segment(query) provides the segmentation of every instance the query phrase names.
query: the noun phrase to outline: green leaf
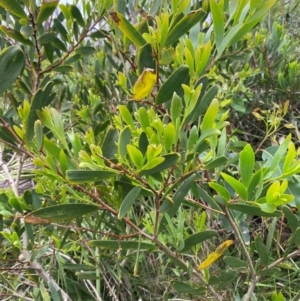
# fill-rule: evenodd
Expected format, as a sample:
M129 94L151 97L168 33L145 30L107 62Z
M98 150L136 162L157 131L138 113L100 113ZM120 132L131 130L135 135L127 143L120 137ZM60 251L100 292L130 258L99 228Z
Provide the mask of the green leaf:
M244 148L240 153L240 159L239 161L240 169L241 181L247 189L251 180L252 174L254 168L255 160L255 156L252 147L248 143Z
M8 27L6 27L2 25L0 25L0 31L1 31L7 36L25 45L32 46L33 46L33 43L22 35L21 33L15 30Z
M52 15L55 10L57 6L59 1L57 0L44 0L42 3L36 20L37 24L40 24L46 20Z
M196 72L197 75L200 76L207 64L211 55L212 47L211 41L208 41L206 44L202 45L198 45L195 56Z
M248 264L247 262L236 257L230 256L224 256L223 260L225 263L227 265L234 268L248 268Z
M62 65L58 66L52 69L52 71L60 73L66 73L71 72L73 71L73 67L69 65Z
M184 16L180 21L176 23L174 27L173 26L167 36L166 41L164 46L167 47L171 45L177 41L180 37L186 33L194 26L206 17L206 12L201 9L198 10L194 11L193 11L187 15Z
M69 58L65 60L65 63L66 65L71 64L79 60L79 58L80 60L82 56L79 54L76 54L69 56Z
M268 266L269 262L269 256L270 256L268 251L265 245L264 245L260 234L256 237L255 242L256 250L262 263L266 266Z
M140 47L141 47L148 43L146 41L135 27L121 14L117 12L111 12L110 15L118 27L129 40L130 40L136 45Z
M118 130L111 126L110 126L107 131L101 146L102 150L103 157L107 158L108 159L115 159L115 155L117 151L118 134L119 136Z
M223 198L227 203L230 199L230 195L227 189L223 186L217 183L211 182L210 181L209 186L217 192L218 192L219 195L223 197Z
M71 182L72 183L85 183L102 181L115 177L118 173L113 171L101 170L67 170L66 175L67 180Z
M262 191L263 187L263 174L262 169L260 169L253 175L248 186L247 190L248 196L248 200L251 200L255 198L258 199Z
M203 120L201 124L201 129L203 133L204 131L212 128L217 116L219 109L219 104L218 100L214 98L210 104L203 118Z
M172 97L171 104L171 115L172 121L174 124L175 126L177 118L180 118L182 111L183 106L182 103L182 99L174 92Z
M23 211L22 207L19 201L16 197L11 198L9 200L9 204L20 213L21 213L22 215Z
M122 117L122 118L126 124L130 126L133 131L135 128L134 121L130 112L127 107L128 106L122 105L120 105L119 108L120 113Z
M267 276L268 278L277 274L281 271L279 268L274 267L274 268L265 269L257 271L257 275L262 276L260 277L265 277Z
M282 209L283 213L287 220L287 222L293 233L294 233L299 226L299 221L296 215L292 213L289 207L287 206L283 206Z
M164 161L152 169L146 170L142 170L140 173L139 171L139 176L143 176L150 175L161 172L170 168L177 164L180 160L181 156L179 154L175 153L172 153L162 156L163 159L164 157Z
M77 7L78 6L73 5L69 5L69 7L68 7L72 16L73 16L81 27L84 27L85 26L85 22L84 21L82 15L80 11Z
M140 122L142 129L146 132L148 127L150 127L150 122L149 117L147 111L144 107L140 107L138 111L139 122Z
M60 150L59 161L60 165L60 169L64 177L66 175L66 171L67 171L69 167L67 157L63 149Z
M28 26L22 26L20 30L20 34L26 39L29 39L32 35L34 31L32 27L33 26L26 25Z
M193 174L183 182L177 190L173 197L173 203L168 200L164 200L160 208L160 212L168 214L171 219L174 215L175 215L183 201L186 195L189 191L195 179L196 175L194 174Z
M284 252L283 257L285 257L290 253L293 246L296 246L298 249L300 246L300 227L298 227L293 233L290 239Z
M203 132L202 132L200 137L196 143L195 147L193 148L192 153L200 153L204 150L202 148L204 144L205 150L207 147L206 138L210 138L211 137L220 135L222 133L217 129L211 129L213 128L206 130Z
M194 246L203 242L204 241L209 239L215 236L217 236L217 231L213 230L205 230L207 231L202 231L191 235L186 239L184 241L184 247L180 250L178 251L183 252L185 252L189 250Z
M119 137L118 150L119 154L122 159L124 159L127 153L127 146L130 142L131 138L131 132L129 127L127 125L121 132Z
M134 241L130 241L110 240L94 240L87 242L90 246L102 248L112 250L118 250L122 249L123 250L127 250L131 249L136 250L139 248L141 250L152 250L156 248L156 246L152 244L144 242Z
M64 52L67 52L67 50L66 46L60 39L56 38L51 41L53 42L51 42L54 47ZM58 68L61 66L56 67Z
M224 28L225 28L223 20L223 16L222 11L219 4L214 0L210 0L210 6L212 17L214 29L214 38L217 50L220 46L224 38Z
M276 206L273 204L265 203L261 203L263 204L258 204L262 211L269 213L273 213L276 209Z
M91 55L95 53L96 49L94 47L88 46L83 46L78 48L74 51L78 54L83 55Z
M181 95L183 91L182 86L180 85L185 84L189 81L189 69L187 65L181 65L171 74L163 84L157 94L155 101L156 104L161 104L166 102L172 99L174 92L176 92L176 94Z
M43 127L41 122L40 120L36 120L34 124L34 132L36 137L38 149L41 149L43 145L44 139Z
M222 176L225 180L235 191L243 200L247 200L248 198L247 192L246 188L242 183L231 176L224 173L221 173Z
M23 19L27 19L27 16L25 12L19 3L15 0L0 0L0 6L2 7L10 13L18 17Z
M163 162L164 162L165 158L163 157L157 157L155 158L154 158L150 160L146 163L147 164L143 166L142 170L150 170L154 168Z
M137 186L134 185L130 182L126 182L126 180L122 179L120 180L116 180L114 181L114 185L115 189L121 189L122 191L122 196L129 193L129 192ZM143 196L153 196L153 192L144 188L142 188L140 192L140 195Z
M25 57L24 53L20 47L18 46L11 46L7 48L4 48L0 53L0 75L1 73L0 82L0 95L8 88L13 84L22 71L24 67L25 63Z
M212 170L219 167L223 165L227 162L228 162L228 158L224 156L220 156L220 157L214 159L208 162L205 162L205 169L208 170Z
M47 44L51 42L57 37L57 33L55 32L47 32L43 34L38 38L38 42L39 41L41 45Z
M209 205L214 209L218 211L222 212L222 210L218 204L216 202L204 189L199 186L197 186L198 188L199 195L203 201L207 203Z
M277 210L271 213L266 212L261 210L260 207L251 205L238 203L232 204L228 203L226 206L231 209L237 211L244 213L248 215L258 216L271 217L281 217L282 215L282 213L281 212Z
M290 142L288 148L288 150L283 167L283 173L286 173L290 168L296 156L296 152L295 145L294 143Z
M248 22L251 23L257 23L261 21L262 19L272 7L276 2L276 0L269 0L259 5L257 10L251 17Z
M171 150L172 148L172 146L175 142L176 134L176 130L174 125L172 124L174 123L170 123L165 127L164 134L164 139L165 149L167 152Z
M204 96L200 95L200 96L195 107L193 111L188 117L186 121L187 122L193 122L199 118L205 111L212 102L218 92L218 86L214 85L208 90Z
M127 145L127 149L129 156L136 168L141 169L143 167L144 163L144 159L143 155L140 150L139 150L135 147L131 145Z
M279 147L274 155L270 166L270 170L272 171L276 170L286 151L291 141L291 134L289 134L284 141Z
M77 203L73 204L65 204L52 206L36 210L30 213L24 217L24 222L31 224L47 224L53 222L59 222L77 218L81 217L86 214L94 212L100 209L99 207L94 205L88 204L82 204Z
M127 195L122 203L119 211L118 218L120 219L124 218L131 207L134 203L136 199L139 195L142 188L143 187L136 186L138 187L134 187Z
M173 287L176 291L180 293L191 294L200 294L204 292L205 290L205 288L201 287L198 288L194 287L187 283L178 281L172 281L171 283Z
M147 68L155 70L156 67L151 44L149 43L139 48L137 62L139 76L143 72L145 68Z
M54 20L53 19L54 25L56 29L61 36L61 37L64 41L68 41L68 32L62 23L56 18Z

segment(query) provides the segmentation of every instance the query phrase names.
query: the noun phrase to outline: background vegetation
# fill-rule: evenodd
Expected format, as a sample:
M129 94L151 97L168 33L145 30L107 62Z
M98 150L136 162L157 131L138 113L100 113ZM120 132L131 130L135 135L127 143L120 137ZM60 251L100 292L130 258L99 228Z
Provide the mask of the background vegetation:
M1 300L270 300L299 300L300 176L298 117L299 62L298 1L253 0L161 1L108 0L78 1L67 5L55 0L0 0L0 152L1 180L0 207L1 255L0 292Z

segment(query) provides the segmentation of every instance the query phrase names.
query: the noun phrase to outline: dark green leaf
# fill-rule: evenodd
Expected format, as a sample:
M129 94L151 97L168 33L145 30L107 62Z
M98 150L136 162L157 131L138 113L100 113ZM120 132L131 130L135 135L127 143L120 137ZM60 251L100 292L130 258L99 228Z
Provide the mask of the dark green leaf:
M247 270L248 266L247 262L238 258L231 256L225 256L223 259L223 260L225 263L227 265L234 268L246 268Z
M183 202L186 195L189 191L195 179L196 175L194 174L193 174L183 182L177 190L172 199L173 203L169 200L164 200L161 206L160 211L160 212L165 213L166 213L171 217L173 217L176 213L182 202Z
M69 65L60 65L62 66L55 67L52 71L58 72L61 73L67 73L73 71L73 67Z
M256 237L255 242L256 250L263 265L268 266L269 262L269 257L270 255L265 245L264 245L260 234Z
M126 215L128 211L134 203L136 199L139 195L141 190L141 187L137 186L138 187L133 188L127 195L122 203L119 211L118 218L121 219L126 216Z
M203 19L205 18L206 14L202 9L198 9L200 10L193 11L187 15L186 15L178 22L176 24L170 31L167 36L166 42L165 43L165 47L167 47L171 45L177 41L181 36L189 31L189 30Z
M199 118L205 111L217 94L218 92L218 87L216 84L209 89L203 97L200 96L195 107L193 111L190 115L187 120L191 122L193 122ZM190 120L190 116L192 116L191 118Z
M287 222L293 233L294 233L299 226L299 221L296 215L292 213L289 207L287 206L283 206L282 209L283 213L287 220Z
M150 175L161 172L171 167L172 167L178 163L180 159L181 158L179 154L175 153L172 153L162 156L164 159L164 161L152 169L146 170L139 172L139 176Z
M36 20L37 24L40 24L46 20L52 15L55 10L57 6L59 1L57 0L48 0L46 1L44 0L41 5L38 15Z
M52 43L53 46L60 50L64 52L67 52L67 50L66 46L60 39L56 38L54 39L53 39L51 43Z
M18 46L11 46L7 48L4 48L0 53L0 95L8 88L12 85L22 71L24 67L25 61L25 57L24 53L20 47Z
M271 268L257 271L257 275L260 275L262 277L269 276L267 277L273 276L277 274L281 271L279 268L273 267L275 268Z
M140 242L140 246L138 241L126 241L108 240L91 240L93 241L89 241L89 245L91 246L108 249L111 250L120 250L118 249L126 250L130 249L137 250L139 246L140 250L151 250L156 248L156 246L152 244L144 242Z
M30 40L26 38L19 32L15 30L8 27L6 27L2 25L0 25L0 31L1 31L7 36L25 45L32 46L33 46L33 44Z
M148 43L139 49L137 63L139 75L140 73L141 75L145 68L149 68L155 70L155 62L152 50L151 44Z
M213 230L205 230L207 231L202 231L191 235L186 239L184 241L184 248L181 249L180 252L185 252L189 250L194 246L217 235L218 234L217 231Z
M114 159L117 151L117 147L118 137L119 133L118 132L114 127L110 126L107 131L104 139L102 143L102 152L104 157L108 159Z
M222 157L219 157L210 161L205 163L205 169L208 170L212 170L221 166L225 164L228 160L229 159L224 156L220 156Z
M71 183L83 183L94 182L103 181L111 178L117 175L117 172L110 171L104 170L69 170L65 173L67 178Z
M15 0L0 0L0 6L7 10L10 13L18 17L23 19L27 19L27 16L20 4Z
M57 222L64 221L76 218L81 217L86 214L99 210L99 207L94 205L88 204L82 204L77 203L73 204L69 204L57 205L39 209L30 213L24 217L24 222L31 224L47 224L53 222Z
M253 205L234 203L236 204L230 204L226 205L231 209L234 210L250 215L258 216L271 217L281 217L281 212L276 210L276 211L272 213L268 213L261 210L260 207L256 206L251 206Z
M41 45L49 43L54 40L57 36L57 33L55 32L47 32L43 34L39 37L40 38L38 39Z
M119 138L118 149L119 154L122 159L124 159L127 153L127 146L130 142L131 138L131 134L130 127L128 126L121 131Z
M248 143L240 154L240 173L242 182L246 188L249 184L251 180L252 175L255 162L254 153L253 149L252 148Z
M167 78L167 79L163 84L157 94L155 101L156 104L161 104L166 102L172 99L174 92L176 92L176 94L181 95L183 90L181 85L186 84L189 80L189 70L188 66L184 65L183 65L179 67Z
M84 27L85 25L85 23L83 19L82 15L80 11L77 7L78 6L73 5L69 5L69 9L71 14L76 20L81 27Z
M118 27L129 40L130 40L136 45L140 47L144 46L147 42L145 40L136 28L121 14L117 12L111 12L110 15Z
M88 46L83 46L78 48L74 51L78 54L83 55L91 55L95 53L96 49L94 47Z
M68 33L66 29L62 23L57 19L56 18L53 20L54 24L54 25L56 29L59 33L61 36L61 37L64 41L68 41Z

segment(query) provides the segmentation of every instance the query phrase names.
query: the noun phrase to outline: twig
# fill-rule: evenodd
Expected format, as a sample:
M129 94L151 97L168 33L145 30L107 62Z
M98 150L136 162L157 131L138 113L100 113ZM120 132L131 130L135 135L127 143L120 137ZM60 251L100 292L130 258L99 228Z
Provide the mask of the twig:
M0 283L0 287L2 287L6 290L12 293L8 296L7 300L10 300L12 296L14 296L20 298L21 300L30 301L34 301L34 299L23 296L19 294L15 291L11 289L7 288L7 287ZM0 298L2 296L3 298L3 294L0 294ZM4 301L6 299L0 299Z
M251 298L253 292L258 280L259 280L258 276L257 276L253 265L252 260L246 246L238 228L236 224L231 215L231 214L226 206L224 206L224 211L233 230L241 245L242 249L243 252L247 260L251 275L251 283L245 296L244 297L243 301L249 301Z

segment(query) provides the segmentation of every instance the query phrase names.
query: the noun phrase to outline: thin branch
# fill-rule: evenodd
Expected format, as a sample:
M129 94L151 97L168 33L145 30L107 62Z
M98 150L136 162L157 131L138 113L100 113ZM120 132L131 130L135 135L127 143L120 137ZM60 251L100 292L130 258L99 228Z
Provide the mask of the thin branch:
M242 237L240 231L236 225L235 221L234 220L231 215L231 214L226 206L224 206L224 211L229 222L234 232L240 243L241 244L242 250L247 260L251 275L251 283L245 296L244 297L243 301L249 301L251 298L252 294L259 279L256 273L253 265L252 260Z
M102 19L104 17L100 16L90 28L86 29L83 33L79 38L77 42L78 43L73 44L69 50L67 52L61 59L49 66L45 69L40 72L40 75L47 73L51 71L56 67L63 63L70 55L81 43L86 37L90 31L92 31L96 26Z

